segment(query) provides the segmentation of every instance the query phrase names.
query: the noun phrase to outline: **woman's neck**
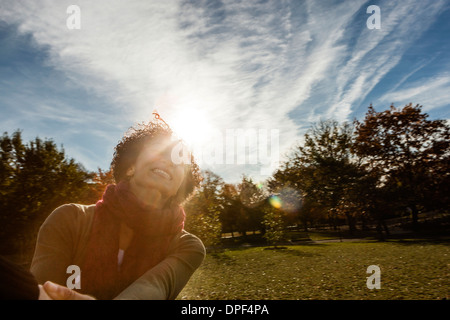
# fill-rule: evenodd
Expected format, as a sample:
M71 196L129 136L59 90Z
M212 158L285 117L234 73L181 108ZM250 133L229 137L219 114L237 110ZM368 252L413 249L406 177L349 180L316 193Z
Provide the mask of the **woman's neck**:
M134 232L131 228L129 228L126 224L122 222L120 227L119 242L119 249L123 250L125 251L129 246L133 238Z
M167 201L167 200L158 189L148 189L140 188L133 183L131 180L130 184L130 188L134 195L146 206L150 206L155 208L156 209L162 209L165 205Z

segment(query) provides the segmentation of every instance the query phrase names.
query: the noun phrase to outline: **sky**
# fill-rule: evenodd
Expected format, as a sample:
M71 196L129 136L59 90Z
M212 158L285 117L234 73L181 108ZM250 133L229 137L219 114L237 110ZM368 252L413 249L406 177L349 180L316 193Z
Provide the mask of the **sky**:
M92 171L109 168L115 146L130 126L150 120L154 109L192 149L202 169L210 169L229 183L238 182L244 173L255 181L265 180L312 125L321 120L333 119L340 122L362 120L370 103L378 111L411 103L420 104L431 119L450 119L450 1L304 1L300 0L284 1L177 1L122 1L40 0L18 1L0 0L0 129L10 134L20 128L25 142L37 137L51 139L64 148L66 155ZM379 10L367 10L374 4Z

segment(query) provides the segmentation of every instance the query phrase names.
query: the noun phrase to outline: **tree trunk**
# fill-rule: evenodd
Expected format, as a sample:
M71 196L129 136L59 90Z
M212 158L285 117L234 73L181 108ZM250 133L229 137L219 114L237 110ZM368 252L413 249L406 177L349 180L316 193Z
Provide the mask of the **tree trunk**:
M302 221L302 222L304 229L305 232L308 232L307 220L306 220Z
M368 226L367 226L365 217L362 216L361 219L361 230L365 231L369 230Z
M419 231L418 218L418 210L416 205L414 204L411 205L412 215L412 228L413 232L417 232Z
M354 235L355 229L356 231L355 223L355 219L349 213L345 213L347 220L348 225L349 227L349 231L350 235Z
M390 233L387 225L384 219L382 221L382 225L386 233L386 235L390 235Z
M378 220L376 229L377 231L378 240L381 241L385 241L385 236L384 238L382 227L382 221L380 220Z

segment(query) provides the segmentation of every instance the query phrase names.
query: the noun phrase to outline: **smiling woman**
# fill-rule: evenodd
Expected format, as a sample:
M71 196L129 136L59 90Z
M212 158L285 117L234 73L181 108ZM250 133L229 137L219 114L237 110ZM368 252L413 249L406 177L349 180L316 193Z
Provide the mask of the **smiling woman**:
M74 265L81 267L81 277L76 287L83 295L73 291L65 296L77 299L89 298L108 299L175 299L178 294L204 259L205 249L202 243L198 238L184 230L185 213L181 205L193 191L200 181L199 169L192 155L187 163L173 163L171 156L173 147L180 142L172 138L172 130L158 116L154 121L131 128L116 147L111 166L116 184L108 185L102 198L94 205L87 206L76 204L65 205L56 209L47 219L41 227L31 268L32 272L40 283L50 281L60 285L67 284L67 268ZM49 296L56 299L60 297L56 294L52 295L51 286L43 286L50 289ZM58 287L63 290L70 289Z
M193 190L200 180L199 169L194 159L192 154L182 156L188 161L179 163L178 159L172 159L172 151L181 141L175 139L172 131L161 119L157 126L153 123L150 125L143 124L139 125L135 128L131 128L121 141L116 147L111 166L116 181L128 180L132 189L139 193L148 192L152 192L152 196L148 195L150 198L144 197L146 202L150 203L155 200L155 196L160 195L163 201L174 202L180 204ZM185 152L188 148L182 148Z

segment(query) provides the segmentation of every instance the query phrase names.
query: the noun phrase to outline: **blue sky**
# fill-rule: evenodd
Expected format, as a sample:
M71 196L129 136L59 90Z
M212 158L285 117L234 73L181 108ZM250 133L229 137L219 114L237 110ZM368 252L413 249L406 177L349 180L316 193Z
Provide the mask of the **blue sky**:
M363 118L371 102L377 110L385 110L392 103L399 108L408 103L421 104L432 119L450 119L450 1L135 1L0 1L0 129L9 133L21 128L25 142L37 137L50 138L64 147L66 154L82 164L89 170L108 169L116 142L131 125L149 119L154 108L184 138L199 146L217 146L227 130L274 130L278 131L280 160L314 122L329 119L344 121ZM209 168L229 182L236 182L244 172L259 181L267 178L261 172L261 164L204 162L202 168ZM80 7L80 29L70 30L65 23L70 16L66 11L72 3ZM369 29L365 23L372 14L365 12L371 4L380 7L381 29ZM248 154L258 150L250 148Z

